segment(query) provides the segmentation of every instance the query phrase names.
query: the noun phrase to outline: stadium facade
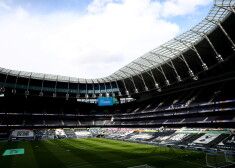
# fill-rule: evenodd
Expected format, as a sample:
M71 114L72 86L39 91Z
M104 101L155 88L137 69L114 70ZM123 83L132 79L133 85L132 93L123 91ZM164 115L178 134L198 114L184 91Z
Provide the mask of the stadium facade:
M106 136L110 138L123 138L130 132L129 138L135 136L140 140L147 139L153 143L160 143L166 144L180 142L185 145L187 136L187 145L212 147L219 144L224 140L231 140L229 148L235 150L234 146L235 100L234 88L235 82L235 0L217 0L205 19L188 31L152 50L107 77L96 79L86 79L55 75L26 72L0 68L0 127L2 131L1 139L17 139L24 138L35 139L36 135L42 138L42 134L48 138L56 136L60 138L83 136ZM117 97L118 103L112 106L98 107L95 100L102 97ZM167 142L156 138L159 134L155 132L163 132L161 136L170 138ZM59 129L45 132L40 128L68 128L63 130ZM93 129L89 132L77 128L90 128L100 126L100 130ZM142 133L146 128L148 133L137 136L137 127ZM131 97L135 101L124 103L120 100L129 100ZM33 131L25 131L25 129L37 129ZM15 131L11 129L20 129Z

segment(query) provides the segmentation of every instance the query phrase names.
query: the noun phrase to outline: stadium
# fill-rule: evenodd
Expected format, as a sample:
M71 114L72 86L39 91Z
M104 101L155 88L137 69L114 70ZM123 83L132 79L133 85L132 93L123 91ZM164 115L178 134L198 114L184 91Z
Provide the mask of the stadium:
M0 168L27 168L37 167L50 168L54 167L61 168L114 168L141 167L158 168L172 168L235 167L235 48L235 0L216 0L206 17L200 22L189 30L143 55L105 78L87 79L47 74L0 68Z

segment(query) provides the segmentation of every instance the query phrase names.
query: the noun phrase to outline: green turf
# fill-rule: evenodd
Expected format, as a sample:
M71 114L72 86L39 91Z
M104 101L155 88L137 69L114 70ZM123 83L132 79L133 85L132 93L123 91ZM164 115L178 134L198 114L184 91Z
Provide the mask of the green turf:
M75 139L53 140L30 141L12 142L0 142L0 167L3 168L123 168L146 164L159 168L200 168L205 167L205 153L203 152L194 151L172 148L155 146L135 143L118 141L114 140L94 138L90 138L86 139ZM23 148L26 150L24 155L2 156L5 150L10 149L18 149Z

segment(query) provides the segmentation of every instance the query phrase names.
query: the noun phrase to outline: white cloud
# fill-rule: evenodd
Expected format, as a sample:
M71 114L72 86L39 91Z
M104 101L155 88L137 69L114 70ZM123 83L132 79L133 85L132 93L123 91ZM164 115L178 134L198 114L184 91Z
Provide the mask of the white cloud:
M213 0L169 0L163 3L163 10L162 14L164 17L179 16L188 14L192 14L196 12L198 6L206 6L212 3Z
M21 7L15 8L0 17L0 52L1 58L0 67L2 67L19 70L47 73L85 78L94 78L107 76L133 60L166 41L174 37L179 31L179 26L161 19L163 5L168 6L167 4L162 4L158 2L152 2L149 0L94 0L87 8L87 14L83 15L76 14L72 12L61 12L44 15L38 15L32 14ZM175 1L169 0L169 2L177 2ZM166 16L173 14L163 14Z
M105 9L106 5L114 1L112 0L94 0L88 5L87 10L91 13L99 13L101 12Z

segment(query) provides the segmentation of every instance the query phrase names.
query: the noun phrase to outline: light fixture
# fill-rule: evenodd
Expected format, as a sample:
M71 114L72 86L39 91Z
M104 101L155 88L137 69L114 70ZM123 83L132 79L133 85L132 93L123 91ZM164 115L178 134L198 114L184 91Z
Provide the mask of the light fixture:
M29 91L27 91L29 90L25 91L25 96L28 96L29 95Z
M194 77L194 74L192 70L189 70L190 77Z
M157 83L155 83L155 88L158 89L159 89L159 84Z
M147 86L145 86L145 91L148 91L149 90Z
M190 77L194 80L198 80L198 77L194 75L193 71L190 69L189 71Z
M194 76L193 79L194 80L198 80L198 76Z
M160 91L161 93L161 88L160 88L158 83L155 83L155 87L159 93Z
M219 54L216 56L216 58L218 62L222 62L223 60L222 56Z
M136 87L135 92L136 93L138 93L138 89Z
M232 46L232 48L235 52L235 46Z
M54 98L58 95L56 93L53 93L53 98Z
M169 80L166 80L165 82L168 87L170 84Z
M0 90L1 93L4 93L5 92L5 88L3 87L1 87Z
M69 98L69 94L67 92L66 97L67 98Z
M204 63L202 63L202 66L205 71L208 70L208 66Z
M178 75L177 74L176 78L178 82L181 82L182 80L180 76Z
M127 90L125 91L126 95L129 95L129 91Z
M80 96L80 94L76 94L76 98L79 98Z

